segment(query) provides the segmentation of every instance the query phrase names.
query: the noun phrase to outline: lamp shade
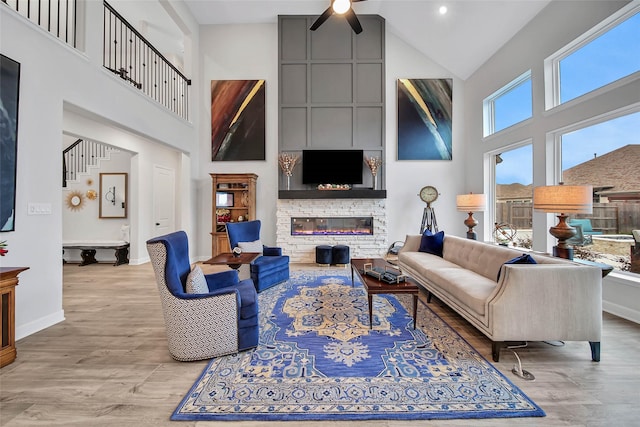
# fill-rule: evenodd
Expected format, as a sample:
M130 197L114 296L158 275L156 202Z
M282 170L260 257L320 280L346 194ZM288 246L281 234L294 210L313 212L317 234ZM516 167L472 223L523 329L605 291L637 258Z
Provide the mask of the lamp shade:
M586 214L591 214L593 210L593 191L591 185L579 186L564 185L560 185L535 187L533 197L534 209L548 213L563 213Z
M475 194L471 193L469 194L457 195L456 202L457 210L465 212L475 212L484 211L486 208L486 198L485 194Z

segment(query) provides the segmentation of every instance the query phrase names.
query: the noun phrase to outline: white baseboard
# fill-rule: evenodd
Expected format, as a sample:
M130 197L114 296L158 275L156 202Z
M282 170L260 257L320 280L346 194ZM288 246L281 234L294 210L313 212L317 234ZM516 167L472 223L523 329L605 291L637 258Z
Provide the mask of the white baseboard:
M44 317L38 319L21 326L17 326L15 332L16 337L16 341L61 322L65 320L64 309Z
M603 301L603 311L633 322L640 324L640 312L636 310L621 305L606 301Z

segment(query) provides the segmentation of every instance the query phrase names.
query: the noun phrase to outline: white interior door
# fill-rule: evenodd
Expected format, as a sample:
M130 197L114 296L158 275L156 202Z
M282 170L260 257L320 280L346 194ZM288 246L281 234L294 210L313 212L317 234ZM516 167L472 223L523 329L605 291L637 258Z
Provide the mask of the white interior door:
M175 231L175 170L158 165L154 165L153 174L153 207L154 235L163 235Z

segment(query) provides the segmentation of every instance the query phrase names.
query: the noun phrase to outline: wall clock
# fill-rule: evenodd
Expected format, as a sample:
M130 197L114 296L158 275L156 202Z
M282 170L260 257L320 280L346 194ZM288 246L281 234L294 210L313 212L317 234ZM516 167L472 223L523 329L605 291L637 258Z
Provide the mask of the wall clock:
M434 187L429 185L424 187L420 190L419 195L422 200L428 204L429 204L435 201L438 197L438 190Z

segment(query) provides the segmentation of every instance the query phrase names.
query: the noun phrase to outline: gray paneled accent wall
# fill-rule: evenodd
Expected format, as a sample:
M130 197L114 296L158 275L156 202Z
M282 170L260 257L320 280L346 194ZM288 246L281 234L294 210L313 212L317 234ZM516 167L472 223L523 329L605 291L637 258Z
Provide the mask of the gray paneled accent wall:
M345 20L336 16L330 17L316 32L308 29L318 16L279 16L278 22L279 52L279 152L298 154L300 158L291 178L291 190L310 190L314 187L302 185L302 149L363 149L365 156L381 157L383 163L378 172L377 189L385 189L384 149L385 145L384 116L385 100L385 20L378 15L358 15L364 31L357 36ZM373 188L373 179L367 166L363 164L363 184L353 188ZM286 190L286 179L280 171L279 190Z

